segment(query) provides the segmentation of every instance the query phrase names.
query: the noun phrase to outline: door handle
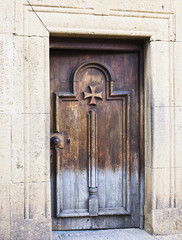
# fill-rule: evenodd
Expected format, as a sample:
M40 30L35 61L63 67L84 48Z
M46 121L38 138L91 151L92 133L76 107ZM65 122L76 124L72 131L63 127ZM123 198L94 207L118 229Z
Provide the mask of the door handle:
M57 133L53 134L52 133L50 140L51 148L63 148L64 146L64 139L63 134Z

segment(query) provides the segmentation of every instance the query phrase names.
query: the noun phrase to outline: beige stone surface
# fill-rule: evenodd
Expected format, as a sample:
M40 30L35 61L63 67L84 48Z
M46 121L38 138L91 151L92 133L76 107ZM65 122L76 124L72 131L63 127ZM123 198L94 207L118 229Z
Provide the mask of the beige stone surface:
M164 235L171 234L180 233L182 232L182 228L181 209L177 208L171 209L170 208L168 209L152 210L153 218L153 233L157 235Z
M11 116L10 114L0 113L0 153L0 161L1 165L0 170L0 183L4 183L7 184L10 182L11 178Z
M149 209L161 209L170 208L171 202L171 198L174 199L174 196L170 196L173 194L171 194L170 181L172 181L170 174L170 169L168 168L159 168L157 169L145 168L145 180L146 178L145 185L145 191L146 195L145 202L145 206Z
M145 208L146 217L145 222L145 230L151 234L158 235L165 235L176 234L180 234L182 230L181 219L181 210L180 208L176 208L156 209L150 209L146 207ZM173 238L170 239L173 240Z
M16 113L20 113L20 114L24 113L24 99L25 95L24 90L25 87L24 82L26 76L24 74L24 70L25 64L24 60L26 59L26 56L24 56L24 40L22 36L13 36L13 61L17 64L13 64L13 107L13 112Z
M170 208L170 199L171 195L170 188L170 182L171 180L170 171L167 167L166 169L153 169L152 171L154 176L153 177L154 184L153 187L154 196L155 204L154 209L166 209Z
M154 200L154 191L151 191L151 189L155 189L152 187L154 187L154 183L155 183L153 180L153 173L151 168L147 167L145 167L145 207L146 209L145 214L146 218L150 217L149 216L147 211L148 209L152 209L154 206L155 205Z
M48 93L49 87L49 80L47 60L48 56L48 38L36 37L29 37L31 38L27 38L27 44L28 64L28 69L24 70L29 72L27 72L28 78L24 80L27 81L25 86L28 96L26 96L26 107L25 112L28 113L49 113L49 97Z
M176 40L178 41L182 41L182 29L181 25L182 19L182 1L180 0L174 0L170 3L172 3L172 6L174 9L176 17Z
M29 128L27 129L29 137L28 141L27 146L29 150L28 152L29 156L29 180L30 182L34 182L47 181L47 177L51 176L49 174L50 170L48 166L49 166L49 156L47 151L50 147L49 142L50 142L49 131L49 127L48 129L50 115L48 114L32 114L25 117L28 118L29 126Z
M180 224L182 229L182 168L175 168L175 181L176 179L175 184L176 182L175 189L175 204L177 208L181 209L180 212L180 220L178 222L179 226Z
M13 35L11 34L0 34L0 112L12 112L13 108Z
M24 12L24 8L23 1L21 0L16 0L15 3L15 31L16 35L20 35L22 36L24 35L24 31L25 19L23 19L25 16ZM24 0L24 3L27 3L27 0Z
M1 212L0 217L0 221L5 221L10 220L10 197L9 195L10 191L9 187L9 183L1 183L0 192L0 206Z
M18 221L20 221L24 220L24 183L14 183L10 185L10 194L11 212L11 222Z
M153 70L152 61L151 57L153 52L152 51L151 42L146 41L144 45L144 60L145 58L144 65L144 74L145 78L144 83L145 83L144 94L145 108L151 108L152 102L152 76L151 71ZM144 119L147 121L147 118ZM149 124L145 125L148 126L148 125ZM147 114L146 116L148 116Z
M33 6L30 6L27 0L17 0L15 3L16 7L15 8L15 17L16 21L15 30L16 34L20 36L40 36L42 37L49 36L49 33L46 27L43 22L39 17L39 14L35 13Z
M34 5L51 6L55 6L55 7L59 6L61 7L76 8L74 9L81 8L85 9L92 8L96 9L98 5L102 9L107 9L105 8L114 9L129 10L138 11L142 11L163 12L170 11L170 1L168 0L162 0L156 1L158 0L153 0L149 1L145 0L142 1L143 4L141 4L140 0L125 1L123 0L112 0L114 1L102 0L98 1L94 0L89 1L83 0L68 0L70 1L62 0L54 0L54 3L50 0L30 0L31 4Z
M28 35L31 36L40 36L44 37L47 36L47 37L49 36L49 32L48 30L42 21L40 21L39 17L39 13L37 16L32 10L32 9L29 8L28 13L28 19L29 17L28 26Z
M171 79L171 73L173 65L173 62L171 66L171 60L169 59L173 57L172 52L173 47L173 43L171 43L160 41L156 41L158 42L151 42L150 46L151 56L151 85L152 105L157 106L164 107L173 105L173 97L171 93L172 90L173 92L173 87L171 90L171 86L173 78Z
M6 0L6 2L5 2L2 0L0 0L1 11L0 12L0 33L2 34L6 33L10 33L14 32L15 22L15 11L14 13L15 5L15 1L10 0Z
M24 120L25 116L22 114L13 114L12 117L12 131L11 135L12 141L12 180L13 183L20 183L24 182L24 160L25 154L24 147L25 149L24 143L25 145L24 130L25 132L24 125Z
M9 240L10 238L10 220L2 220L4 221L0 221L0 229L1 239L5 240Z
M182 42L175 42L174 45L174 76L175 84L174 88L175 94L175 106L178 107L182 106L182 94L181 96L182 88L182 82L181 78L182 74L182 63L181 59L182 53Z
M182 107L176 107L175 110L175 167L176 167L180 168L182 165L182 146L181 148L182 144L182 120L181 122L182 116Z
M152 107L152 124L151 122L152 128L152 159L151 166L154 168L169 168L170 166L170 153L171 149L170 126L170 107Z
M147 36L152 36L152 39L168 40L173 36L169 36L168 32L169 28L168 24L169 24L168 18L163 18L163 19L152 17L138 16L139 15L133 16L129 14L123 16L119 14L112 15L108 16L97 15L87 14L89 15L81 14L80 15L69 13L70 14L64 13L52 12L52 11L48 14L37 9L38 14L45 24L50 32L54 34L71 35L71 34L82 35L88 35L115 36L113 35L119 36L130 37L138 36L142 37L142 35ZM147 27L150 23L150 28ZM160 29L160 31L157 30Z
M43 240L41 239L47 240L51 240L51 223L50 219L39 220L29 219L27 220L25 219L21 221L12 221L11 224L11 240L23 240L27 239L32 240Z
M145 133L144 140L145 144L144 142L145 158L144 156L145 162L145 167L151 168L153 164L152 155L152 126L151 121L149 117L150 115L151 117L152 108L150 107L145 107L145 119L144 117L145 121Z
M29 184L30 198L30 209L29 207L30 215L30 219L41 219L45 218L46 213L45 212L45 199L46 201L45 192L45 182L42 182L38 183L31 183Z

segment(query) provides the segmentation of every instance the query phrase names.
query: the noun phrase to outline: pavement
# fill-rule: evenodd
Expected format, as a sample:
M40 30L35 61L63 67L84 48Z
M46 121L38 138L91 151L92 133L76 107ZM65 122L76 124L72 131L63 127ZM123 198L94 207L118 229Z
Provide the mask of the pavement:
M124 229L104 230L94 230L74 231L53 231L52 238L54 240L182 240L182 234L169 235L163 236L152 236L145 231L135 228L137 229L132 228L134 229Z

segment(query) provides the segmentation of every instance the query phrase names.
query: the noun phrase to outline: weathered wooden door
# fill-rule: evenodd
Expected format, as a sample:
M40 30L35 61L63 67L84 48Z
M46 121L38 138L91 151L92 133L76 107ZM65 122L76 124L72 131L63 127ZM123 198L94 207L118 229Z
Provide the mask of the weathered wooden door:
M143 133L142 110L142 42L131 42L95 40L96 41L60 39L53 38L51 42L50 63L51 97L51 165L53 230L60 230L139 227L143 209L142 200L143 187L142 182L142 137Z

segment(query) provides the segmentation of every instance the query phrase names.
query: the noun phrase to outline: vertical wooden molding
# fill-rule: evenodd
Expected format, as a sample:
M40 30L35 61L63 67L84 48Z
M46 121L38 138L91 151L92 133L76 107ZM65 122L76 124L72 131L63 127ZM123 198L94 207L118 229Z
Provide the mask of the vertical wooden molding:
M127 156L126 155L127 159L127 163L126 165L127 173L127 211L130 212L131 210L131 199L130 201L131 196L130 191L131 191L130 186L131 178L130 174L131 176L130 169L130 96L129 94L126 100L126 107L125 105L127 114L126 125L126 148L127 154L126 152Z
M56 124L56 132L60 133L58 132L60 132L59 123L59 97L56 93L55 95L55 104L56 118L55 120Z
M59 161L59 149L55 149L56 159L55 158L56 162L56 195L57 199L56 204L56 214L58 215L60 212L60 206L59 191L60 189L59 182L60 184L59 177L60 166Z
M63 175L63 157L62 146L59 146L54 149L56 165L56 214L58 218L63 210L63 191L62 193L63 189L62 179Z
M89 166L89 215L92 216L97 216L98 214L98 204L97 189L98 185L97 180L97 161L98 163L97 154L97 131L96 114L94 110L91 110L88 116L88 154L89 162L88 160Z

